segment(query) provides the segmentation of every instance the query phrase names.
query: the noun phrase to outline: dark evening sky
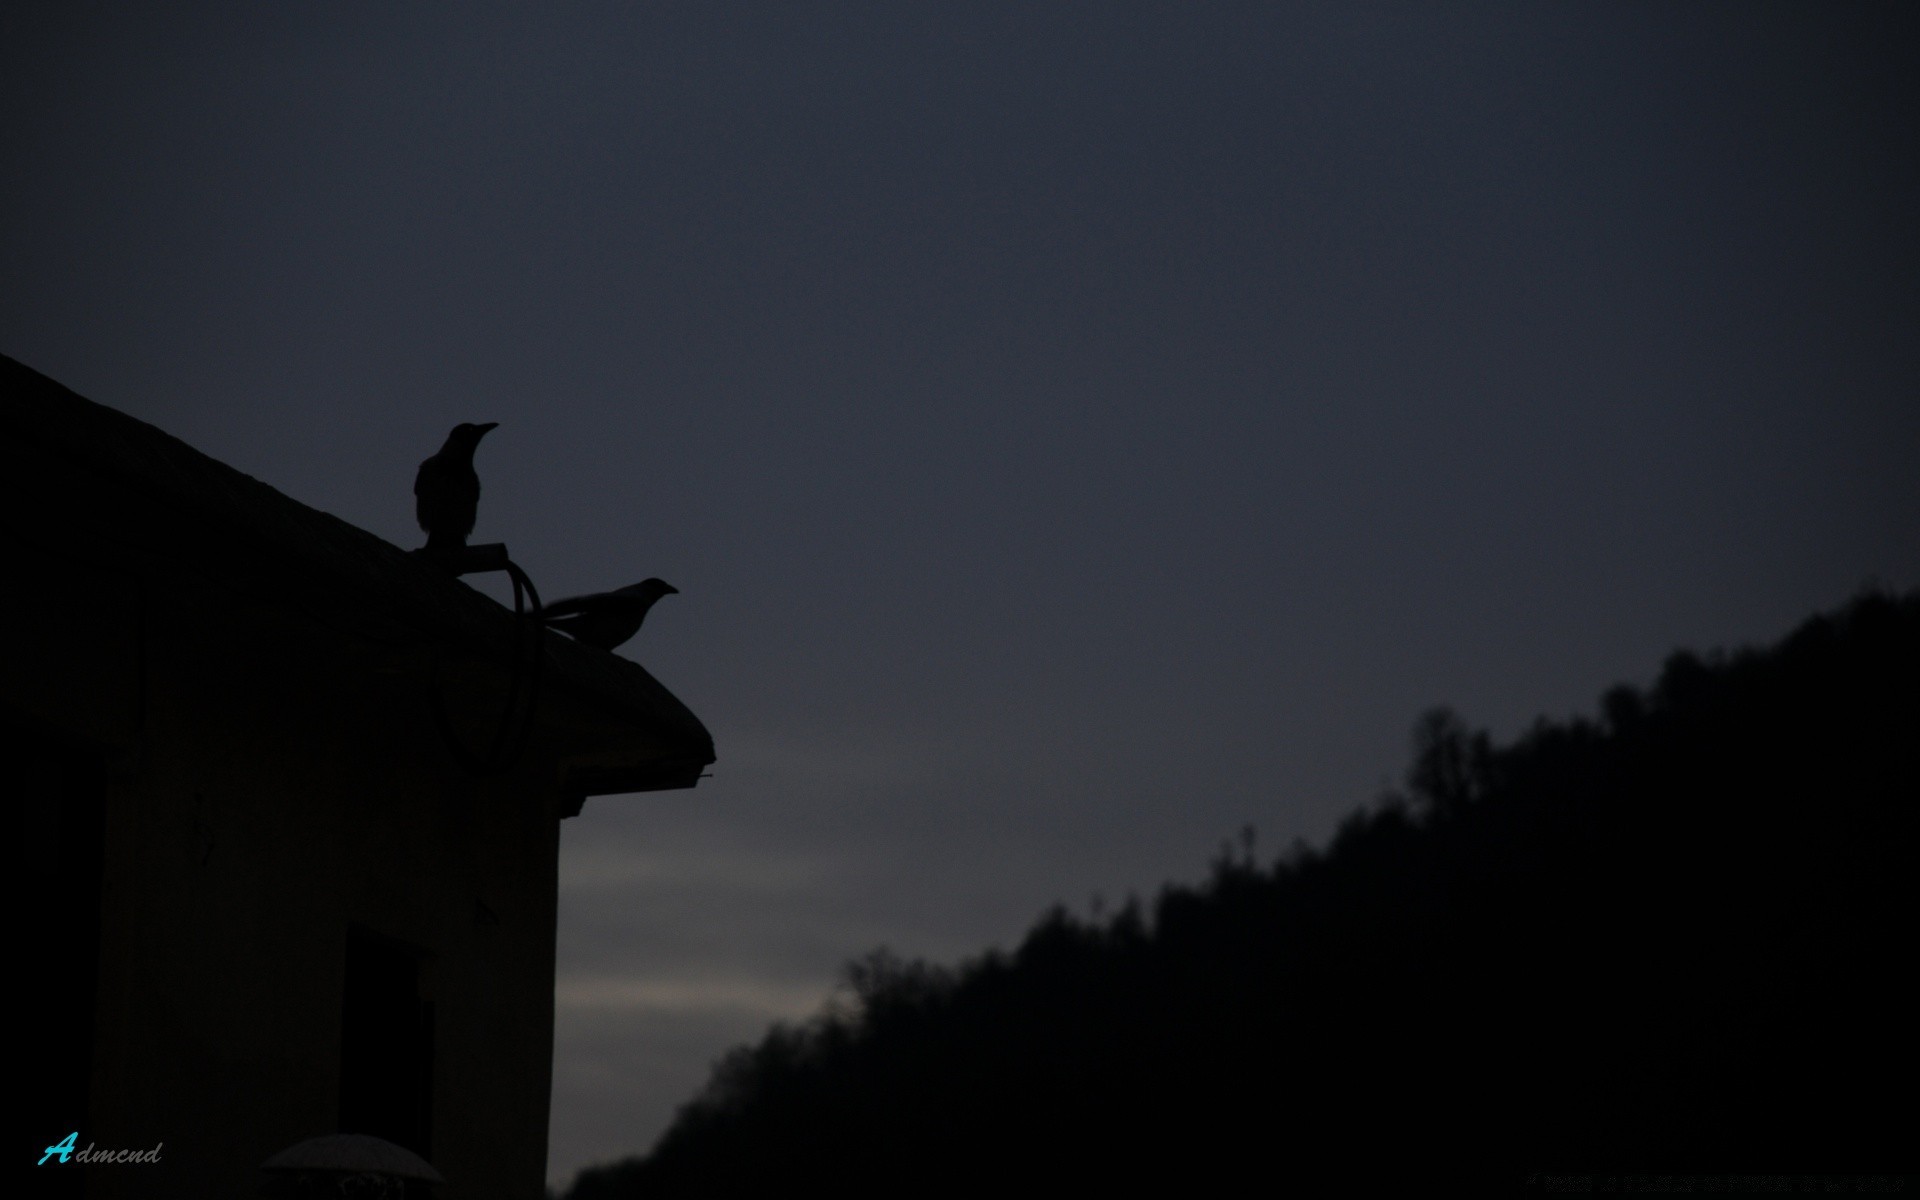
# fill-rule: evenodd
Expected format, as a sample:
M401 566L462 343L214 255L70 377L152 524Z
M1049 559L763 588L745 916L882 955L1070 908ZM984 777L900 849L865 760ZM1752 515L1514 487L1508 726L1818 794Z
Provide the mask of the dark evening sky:
M0 14L0 350L323 510L413 547L411 476L456 421L500 421L477 459L486 486L475 540L505 541L549 597L663 577L677 586L627 647L714 732L720 761L696 791L597 799L565 829L552 1174L646 1147L725 1047L817 1006L845 960L878 946L947 959L1013 940L1052 901L1078 908L1199 875L1220 841L1253 824L1264 852L1318 840L1401 773L1414 717L1443 701L1499 734L1590 707L1610 683L1648 681L1668 651L1765 640L1872 581L1920 586L1920 8L1834 4L999 4L13 5Z

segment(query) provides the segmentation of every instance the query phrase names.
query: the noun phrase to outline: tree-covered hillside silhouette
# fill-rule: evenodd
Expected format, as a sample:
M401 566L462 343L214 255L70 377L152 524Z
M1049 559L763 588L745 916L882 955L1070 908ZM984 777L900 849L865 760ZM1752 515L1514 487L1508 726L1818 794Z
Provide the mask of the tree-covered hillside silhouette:
M1441 709L1419 721L1406 789L1349 818L1323 854L1299 846L1272 867L1224 851L1208 880L1094 921L1052 911L1015 948L948 969L876 954L848 970L857 1002L733 1052L647 1156L583 1173L570 1200L741 1193L817 1183L843 1193L908 1193L1049 1179L1084 1186L1142 1181L1368 1182L1470 1174L1514 1184L1531 1172L1893 1172L1912 1165L1914 858L1920 791L1920 596L1867 595L1765 651L1670 658L1652 690L1612 689L1597 720L1544 721L1504 748Z

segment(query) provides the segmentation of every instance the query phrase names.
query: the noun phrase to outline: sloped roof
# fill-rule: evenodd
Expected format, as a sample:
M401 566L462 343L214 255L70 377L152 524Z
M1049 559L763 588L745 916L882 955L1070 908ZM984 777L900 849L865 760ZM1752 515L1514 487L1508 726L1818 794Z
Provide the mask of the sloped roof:
M250 580L284 595L292 582L311 608L324 606L330 619L360 621L494 651L510 645L518 631L513 613L436 566L334 516L302 504L148 424L85 398L11 358L0 354L0 431L38 463L32 482L0 479L0 493L15 512L34 511L108 541L126 553L163 552L169 561L246 585ZM543 687L557 687L642 727L674 748L670 756L647 763L621 762L617 755L581 773L572 786L583 796L693 785L701 767L715 760L711 735L688 708L638 664L543 630ZM144 501L134 506L102 495L130 490Z

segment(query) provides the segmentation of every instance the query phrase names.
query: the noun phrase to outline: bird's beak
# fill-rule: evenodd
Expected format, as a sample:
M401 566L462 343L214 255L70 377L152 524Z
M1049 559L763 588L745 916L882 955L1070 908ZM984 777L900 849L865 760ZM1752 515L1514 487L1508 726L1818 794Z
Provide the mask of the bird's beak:
M477 432L476 437L484 436L486 433L497 427L499 423L495 422L481 423L476 425Z
M678 594L679 590L668 583L667 585L663 585L667 594Z

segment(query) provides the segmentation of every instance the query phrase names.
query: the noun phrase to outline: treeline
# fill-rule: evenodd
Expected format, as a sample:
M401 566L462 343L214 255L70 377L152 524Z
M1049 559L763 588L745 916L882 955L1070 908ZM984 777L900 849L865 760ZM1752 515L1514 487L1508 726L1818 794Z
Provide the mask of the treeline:
M814 1184L856 1194L1154 1183L1350 1186L1467 1177L1513 1186L1535 1173L1893 1172L1913 1167L1916 811L1920 811L1920 596L1867 595L1763 652L1670 658L1652 690L1612 689L1595 720L1544 722L1503 748L1441 709L1420 720L1405 789L1350 817L1323 854L1297 847L1270 867L1225 850L1208 880L1096 921L1050 912L1011 954L991 953L952 970L877 954L849 968L856 1003L732 1052L648 1156L582 1173L569 1200L740 1194Z

